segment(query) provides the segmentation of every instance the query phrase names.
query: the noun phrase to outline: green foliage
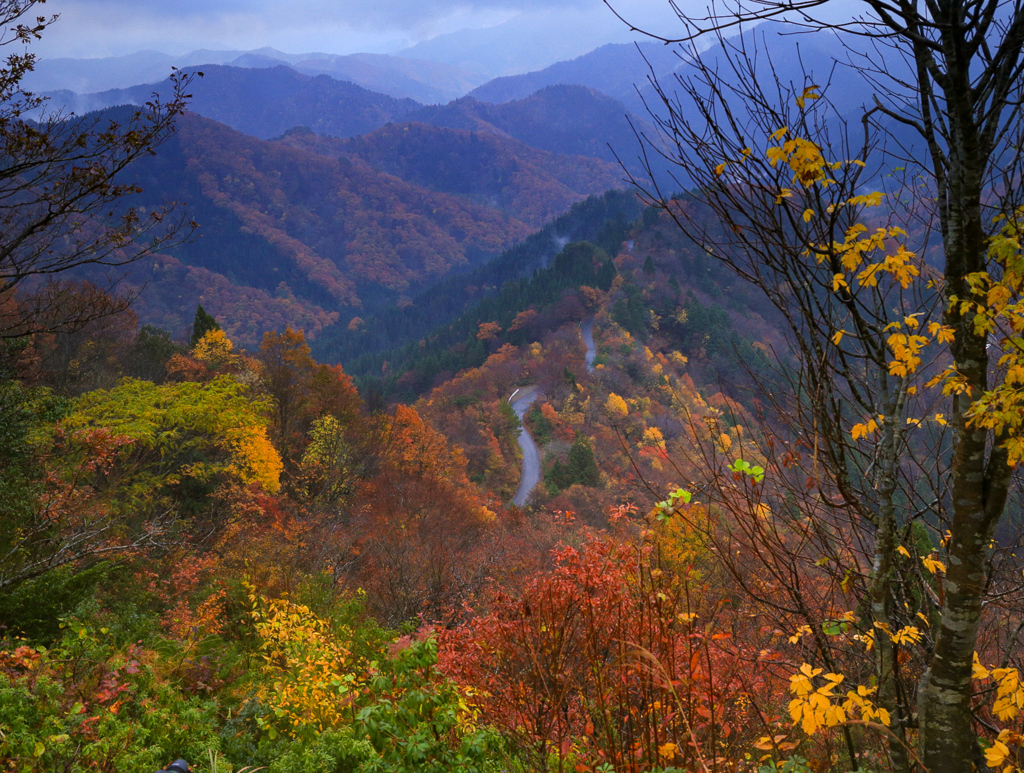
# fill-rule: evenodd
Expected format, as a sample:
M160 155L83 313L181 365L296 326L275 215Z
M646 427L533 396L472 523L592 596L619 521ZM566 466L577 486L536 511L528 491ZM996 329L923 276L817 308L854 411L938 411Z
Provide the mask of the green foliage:
M244 483L257 482L269 490L276 490L280 461L266 437L266 415L270 407L268 399L251 395L248 387L227 375L206 383L185 382L161 385L129 379L114 389L91 392L79 398L64 423L71 430L88 427L102 427L134 440L131 451L136 463L127 471L124 483L130 487L129 501L150 501L155 493L171 491L188 508L197 508L221 481L234 478Z
M667 299L655 309L661 318L660 331L669 341L670 346L690 359L689 375L700 385L707 384L718 388L722 383L737 384L748 381L750 373L756 376L768 373L771 367L763 350L754 346L753 342L736 331L729 311L719 305L702 303L691 291L680 307L675 298Z
M391 665L391 672L382 674L374 681L373 690L382 697L358 714L359 729L365 733L379 757L367 769L367 773L440 773L454 770L474 773L487 769L495 745L493 735L470 725L469 710L454 685L436 674L437 646L433 639L413 643L398 654Z
M202 305L199 304L194 318L190 340L190 347L194 348L196 345L208 332L221 329L219 324L213 316L206 312Z
M51 649L9 646L0 652L0 757L11 762L20 771L107 771L154 770L177 756L197 760L218 747L216 706L211 700L187 695L158 678L137 647L118 649L103 629L97 631L81 623L70 623L61 641Z
M60 618L73 612L83 603L94 595L98 586L111 580L116 570L116 564L105 562L83 570L67 566L59 568L15 586L0 594L0 625L8 631L25 637L28 641L48 644L62 636Z
M125 373L131 377L161 383L166 375L166 363L176 353L183 352L183 348L174 343L168 331L146 324L140 330L134 343L127 354L124 365Z
M575 484L591 487L599 486L600 478L591 442L585 437L581 435L576 437L568 452L567 461L563 463L556 459L545 474L545 481L548 488L553 495Z
M771 760L767 763L758 767L758 773L812 773L812 769L806 759L798 756L794 756L777 763L775 760Z
M553 425L549 419L545 417L539 405L535 402L526 413L524 417L530 429L530 434L539 446L543 446L550 442L553 436Z
M757 483L763 482L765 474L765 470L759 465L752 465L748 462L742 459L737 459L727 467L728 469L737 475L747 476Z
M498 416L493 429L494 433L497 438L513 438L517 437L522 426L522 423L512 407L507 401L501 401L498 405Z
M611 310L611 316L623 329L642 340L646 338L649 321L649 313L643 298L642 291L634 283L627 283L622 286L624 296L614 303Z
M657 518L660 521L666 521L682 506L689 505L692 499L692 492L678 488L671 492L666 500L660 501L656 504Z
M375 751L369 741L357 739L352 728L328 729L309 742L296 742L288 745L285 751L268 766L268 773L355 773L366 770L371 767L376 756Z

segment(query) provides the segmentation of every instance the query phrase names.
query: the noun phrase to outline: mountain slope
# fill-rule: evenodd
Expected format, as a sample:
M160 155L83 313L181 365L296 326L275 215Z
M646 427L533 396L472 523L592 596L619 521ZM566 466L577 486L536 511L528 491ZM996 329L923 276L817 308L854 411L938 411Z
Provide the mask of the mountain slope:
M200 238L134 270L133 281L149 283L138 308L143 319L177 331L187 323L199 299L240 340L252 343L267 328L303 324L313 333L329 322L336 310L393 303L405 292L424 286L457 269L478 263L527 235L531 229L497 211L425 189L380 172L356 158L329 158L277 142L261 141L190 113L181 119L178 133L152 157L133 170L144 192L140 205L167 200L188 201L191 214L201 225Z
M645 85L651 70L660 75L672 71L681 62L676 48L649 42L637 44L607 44L574 59L556 63L542 70L516 75L496 78L471 91L466 95L480 101L498 104L524 98L545 87L555 85L579 85L596 90L621 101L634 111L642 110L642 105L637 98L634 84Z
M474 202L497 208L535 228L567 210L570 205L587 197L623 185L621 170L610 163L587 157L562 155L536 149L514 139L487 132L472 132L417 123L389 125L364 136L342 140L301 131L290 132L281 140L287 144L329 156L356 156L379 170L432 190L469 197Z
M398 98L410 98L425 104L443 103L462 96L486 80L487 76L440 62L430 62L389 55L360 53L342 56L326 54L306 57L292 64L293 69L306 74L324 74L354 83L368 89Z
M637 154L638 145L625 106L610 97L583 86L559 85L545 88L526 98L496 105L481 102L469 97L456 100L444 106L424 107L408 115L407 120L472 131L488 131L509 136L540 149L568 155L583 155L617 163L616 154L628 164ZM643 125L640 119L631 117L636 124Z
M148 50L115 57L89 58L43 57L36 62L32 71L26 74L21 85L34 92L70 91L79 94L89 94L114 89L124 88L141 83L157 83L169 75L172 67L187 68L199 65L216 64L225 64L238 57L241 51L216 51L202 49L177 57L160 52Z
M204 77L193 82L190 110L250 135L264 139L272 138L297 125L304 125L319 133L342 137L363 134L404 116L421 106L411 99L396 99L326 75L307 76L283 65L264 69L254 69L224 66L202 67ZM144 104L154 92L163 95L170 92L169 81L85 95L67 105L79 113L121 104ZM61 98L55 97L52 104L60 104Z

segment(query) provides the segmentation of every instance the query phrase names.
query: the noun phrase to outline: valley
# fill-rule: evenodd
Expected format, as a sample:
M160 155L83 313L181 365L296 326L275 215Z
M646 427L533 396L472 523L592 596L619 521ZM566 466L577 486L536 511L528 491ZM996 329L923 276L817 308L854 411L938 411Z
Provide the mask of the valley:
M912 38L886 21L797 25L769 3L764 16L728 17L700 40L605 34L597 22L570 35L544 23L575 11L544 6L505 18L498 7L460 9L476 26L366 52L298 53L266 45L76 59L12 54L0 72L0 304L0 770L152 771L180 757L194 773L866 773L1020 772L1024 687L1021 478L1024 203L1017 201L1021 157L1020 9L971 33L985 55L964 70L966 113L933 72L956 65L946 25L915 17ZM28 46L60 18L40 17L10 40ZM0 20L12 26L33 6L0 2ZM427 3L411 13L403 35L433 17ZM942 44L943 62L914 60L921 48ZM367 31L394 8L364 8Z

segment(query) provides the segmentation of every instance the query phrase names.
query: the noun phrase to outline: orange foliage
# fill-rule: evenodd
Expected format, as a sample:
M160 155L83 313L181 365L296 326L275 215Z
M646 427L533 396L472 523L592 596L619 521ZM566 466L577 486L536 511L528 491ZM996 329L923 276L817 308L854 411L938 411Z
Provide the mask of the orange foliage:
M620 544L608 539L593 539L578 549L566 547L556 552L554 571L532 578L517 597L498 591L489 603L491 611L441 635L441 668L463 686L471 688L482 718L516 739L541 770L552 753L563 759L571 755L587 769L606 763L621 771L649 770L670 765L689 770L703 768L713 759L738 761L765 726L759 708L779 701L778 691L763 682L761 664L774 658L767 650L735 639L725 621L716 625L717 603L691 584L661 569L651 556L649 546Z

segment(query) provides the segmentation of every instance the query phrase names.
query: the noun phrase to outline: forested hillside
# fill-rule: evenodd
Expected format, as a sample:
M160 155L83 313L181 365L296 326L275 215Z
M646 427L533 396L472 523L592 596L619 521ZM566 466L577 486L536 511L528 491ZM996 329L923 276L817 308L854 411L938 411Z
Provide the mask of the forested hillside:
M154 156L140 163L137 173L147 203L168 200L190 201L192 215L202 226L196 239L133 268L131 279L149 284L138 308L145 320L179 332L189 321L182 316L201 299L241 341L258 341L264 331L288 324L301 325L314 334L335 319L339 309L359 310L363 303L396 298L417 287L493 255L529 233L528 226L500 212L382 174L355 157L329 158L283 144L260 141L199 116L184 115L176 135Z
M392 124L367 134L347 140L341 140L307 131L291 131L281 142L332 157L355 156L379 170L432 190L464 196L476 203L499 209L535 228L539 228L581 199L624 185L622 170L616 166L590 157L563 155L540 150L520 141L494 133L450 129L413 122Z
M198 79L177 72L160 101L38 121L46 106L19 85L35 60L22 50L59 18L25 20L32 3L0 1L0 23L17 43L0 74L0 486L0 771L15 773L155 771L182 757L194 773L1014 773L1024 770L1024 511L1019 470L1024 457L1024 116L1024 10L992 2L937 0L926 10L865 0L850 52L864 67L818 82L799 70L801 52L765 63L747 24L792 10L774 3L712 19L722 33L687 78L652 84L662 109L660 139L646 146L692 185L687 191L612 189L604 144L627 136L622 104L580 85L552 85L523 99L494 105L468 98L426 109L273 67L265 81L229 68L213 73L225 118L284 127L278 139L259 138L187 109ZM828 62L826 41L851 40L821 22L804 63ZM856 99L892 79L863 120L846 124ZM329 136L327 128L363 123L360 136ZM322 125L288 123L320 106Z

